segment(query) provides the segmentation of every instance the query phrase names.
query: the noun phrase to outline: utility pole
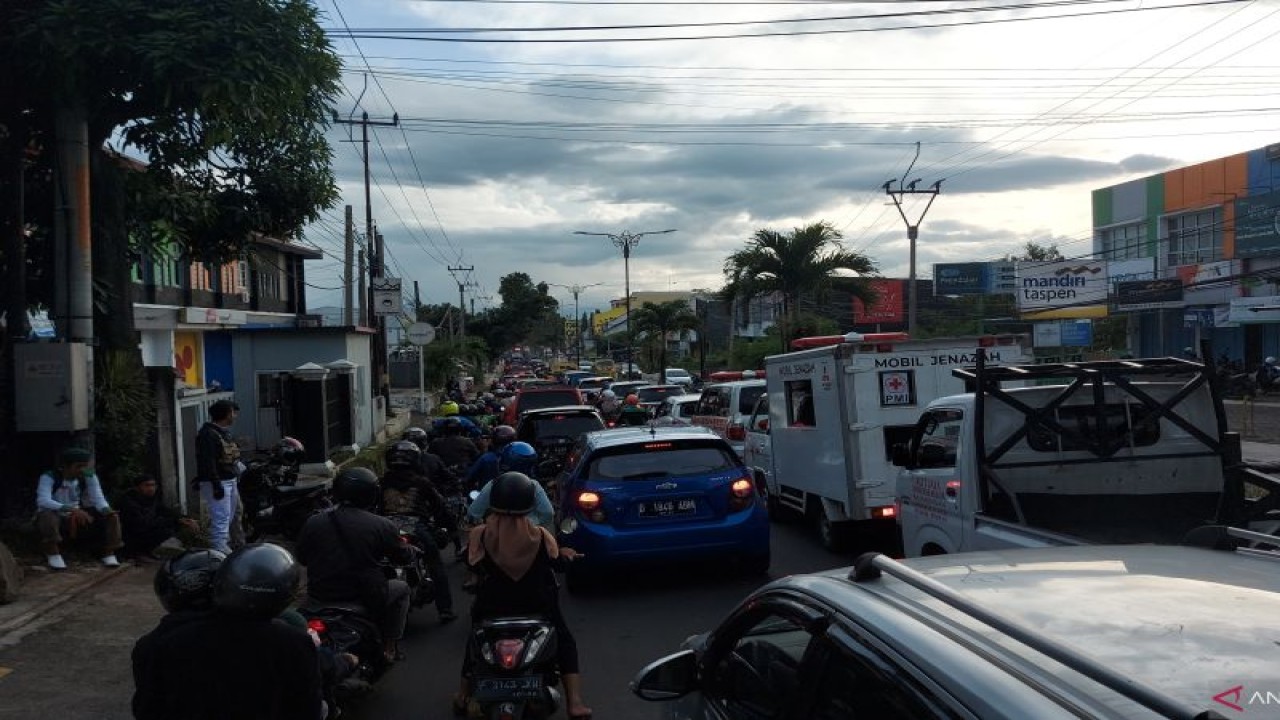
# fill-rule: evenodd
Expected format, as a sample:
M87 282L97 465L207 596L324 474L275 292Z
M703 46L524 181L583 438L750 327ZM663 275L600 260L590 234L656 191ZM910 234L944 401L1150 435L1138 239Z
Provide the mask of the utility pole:
M459 267L448 266L447 269L454 278L457 283L459 294L459 328L458 337L460 341L464 338L466 333L465 326L465 291L467 284L466 278L459 280L455 273L460 272L469 273L474 270L474 266L457 266Z
M649 235L666 234L676 232L676 228L667 230L632 233L626 231L616 234L595 232L575 231L577 235L601 236L610 238L616 247L622 248L624 263L624 276L626 316L626 371L625 378L629 380L632 370L633 342L631 323L631 296L629 288L629 260L632 248L638 244L640 238Z
M344 281L343 285L344 301L344 325L349 327L354 325L353 289L354 271L354 252L355 234L353 216L353 209L352 205L345 205L344 228Z
M384 254L380 239L375 233L372 216L371 199L371 183L369 153L369 126L383 126L394 127L399 125L398 113L393 115L392 121L376 121L370 120L367 112L362 112L360 120L342 119L334 112L332 116L334 124L347 125L359 125L361 129L361 140L364 175L366 243L371 245L371 274L373 278L382 278L384 271ZM386 371L387 353L385 331L385 318L378 315L376 323L377 328L371 362L373 366L371 376L373 393L383 395L385 401L389 406L389 388L384 381ZM361 292L362 301L366 297L363 286ZM364 279L363 273L361 279L362 286Z
M575 342L575 363L581 364L582 348L582 335L583 329L581 323L581 318L579 308L579 294L588 288L602 285L602 283L594 283L586 285L566 285L551 283L549 284L553 286L563 288L570 291L574 299L574 315L576 331Z
M358 325L362 327L368 327L367 316L367 301L368 297L366 285L366 275L365 271L366 261L366 251L362 247L358 252L358 265L356 276L358 279L358 292L357 294L359 306L359 316Z
M919 190L915 187L922 180L916 179L904 184L920 155L920 143L917 141L915 157L901 178L887 180L882 187L891 198L906 226L910 243L909 258L908 303L908 335L914 335L916 331L918 302L917 293L916 245L919 227L940 191L941 184L945 179L938 180L926 190ZM914 225L908 218L902 207L902 200L905 195L928 195L929 199ZM899 185L896 190L891 187L896 180Z

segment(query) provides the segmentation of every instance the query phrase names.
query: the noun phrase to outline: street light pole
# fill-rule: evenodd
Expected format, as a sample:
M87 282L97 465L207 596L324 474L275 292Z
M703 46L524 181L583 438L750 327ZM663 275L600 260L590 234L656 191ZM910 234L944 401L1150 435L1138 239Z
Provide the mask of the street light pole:
M579 294L588 288L602 285L602 283L595 283L584 285L566 285L551 283L549 284L553 286L563 288L570 291L574 299L574 312L575 328L577 329L575 343L575 363L580 365L582 353L582 327L580 323L579 304Z
M676 232L675 228L666 230L635 233L625 231L616 234L595 232L575 231L577 235L601 236L610 238L615 246L622 249L624 262L624 283L626 318L626 366L627 380L632 370L633 350L633 341L631 325L631 296L629 288L629 260L632 248L636 246L640 238L649 235L665 234Z

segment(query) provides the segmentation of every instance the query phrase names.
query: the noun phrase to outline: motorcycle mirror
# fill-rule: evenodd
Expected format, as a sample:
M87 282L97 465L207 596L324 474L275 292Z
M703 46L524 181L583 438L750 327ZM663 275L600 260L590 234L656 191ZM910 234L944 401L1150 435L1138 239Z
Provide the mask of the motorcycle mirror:
M479 492L474 490L468 494L469 499L473 501L479 497Z

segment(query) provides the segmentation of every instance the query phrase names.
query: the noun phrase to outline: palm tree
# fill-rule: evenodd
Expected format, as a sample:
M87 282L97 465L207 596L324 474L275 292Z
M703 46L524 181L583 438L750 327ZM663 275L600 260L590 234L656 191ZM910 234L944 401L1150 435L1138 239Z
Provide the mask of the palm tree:
M781 295L783 320L779 327L784 349L789 341L788 331L796 325L801 297L806 294L820 300L832 289L842 290L867 304L874 302L877 296L864 277L878 274L876 264L864 254L845 250L840 240L843 235L828 222L820 221L791 231L786 234L770 229L758 229L744 248L733 253L725 260L724 273L728 281L721 294L726 300L749 299L756 296L775 292ZM856 275L836 274L842 271Z
M645 302L641 307L633 312L632 324L638 332L647 333L658 340L660 351L659 371L661 384L665 384L666 380L665 372L667 364L667 333L699 328L700 320L683 299L659 303Z

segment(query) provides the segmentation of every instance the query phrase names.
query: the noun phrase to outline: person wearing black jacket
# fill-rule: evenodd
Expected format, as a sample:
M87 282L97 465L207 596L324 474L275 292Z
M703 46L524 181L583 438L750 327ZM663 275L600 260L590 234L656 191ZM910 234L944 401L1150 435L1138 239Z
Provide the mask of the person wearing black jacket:
M448 576L445 570L439 548L427 525L431 522L452 536L456 535L458 520L449 513L444 498L429 479L420 473L422 454L415 443L403 440L391 445L386 456L387 471L382 478L382 512L386 515L411 515L417 518L414 533L422 547L427 567L436 589L435 602L440 621L443 625L456 619ZM428 455L441 472L448 472L436 457Z
M163 503L158 494L158 484L155 478L148 475L139 475L131 489L122 495L115 505L120 514L124 544L122 554L128 557L143 559L151 557L157 546L176 535L181 526L193 531L198 527L194 520L181 515Z
M334 509L313 515L306 521L298 538L296 552L298 559L307 568L308 596L321 601L357 601L366 606L379 625L386 659L392 661L403 659L397 643L403 634L410 605L410 590L404 580L387 580L380 562L384 558L406 562L411 551L400 542L398 529L390 520L373 513L381 494L377 474L366 468L351 468L340 472L333 482L333 495L338 504Z
M438 456L449 469L457 468L461 472L465 472L480 455L480 451L472 440L463 436L464 429L460 420L455 417L447 417L442 424L441 430L443 435L430 443L428 450L431 454Z
M209 420L198 430L196 437L197 480L202 503L207 508L210 519L210 542L213 547L223 552L230 552L230 537L231 525L237 503L237 479L240 473L239 450L232 437L229 428L234 423L239 407L234 401L220 400L209 406Z
M132 708L136 720L318 720L322 709L320 668L316 648L308 634L275 619L292 599L301 575L289 552L273 544L248 545L227 558L216 571L212 585L212 611L189 606L172 610L155 630L137 641L132 656L135 686Z

